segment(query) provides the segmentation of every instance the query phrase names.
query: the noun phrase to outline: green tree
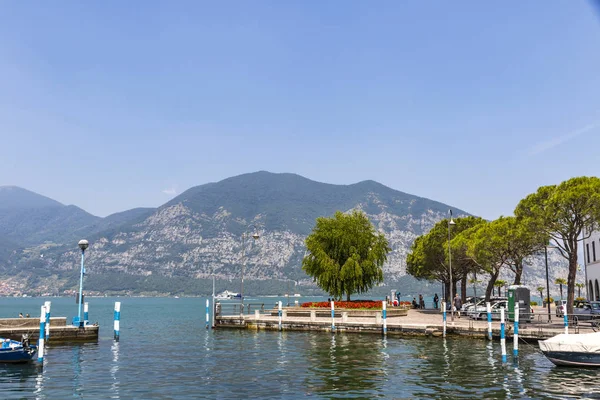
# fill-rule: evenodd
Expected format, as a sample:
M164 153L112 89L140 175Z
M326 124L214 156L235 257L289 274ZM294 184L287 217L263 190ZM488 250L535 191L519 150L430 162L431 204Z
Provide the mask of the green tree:
M354 210L350 215L338 211L332 218L323 217L317 218L315 227L306 240L308 254L303 258L302 268L317 284L321 288L335 298L340 300L345 293L348 302L352 294L365 292L375 285L383 282L383 272L382 267L387 259L387 254L391 250L386 239L382 233L377 233L365 214Z
M578 257L577 253L579 241L589 236L593 230L597 229L600 221L600 179L596 177L577 177L565 181L558 185L540 187L537 192L529 195L519 202L515 210L516 217L529 225L529 229L543 233L553 240L562 256L568 260L567 301L567 314L573 314L574 292Z
M539 286L535 289L540 293L540 297L542 300L543 302L543 291L546 289L542 286Z
M501 239L508 255L506 262L507 267L514 273L513 285L520 285L524 267L524 263L527 258L542 250L547 242L547 236L514 217L500 217L495 223L496 230L497 234L502 235Z
M583 283L576 283L575 285L578 289L578 297L581 297L581 289L586 285Z
M503 280L496 280L494 284L494 286L498 288L498 296L501 296L501 288L507 285L507 282Z
M484 272L488 273L490 276L486 289L486 301L489 301L493 293L494 285L500 273L503 266L507 265L510 254L506 245L507 226L500 220L489 222L485 222L463 232L454 239L452 243L452 248L461 248L465 249L464 256L468 258L474 266Z
M563 298L563 285L567 284L567 280L563 278L557 278L554 283L558 285L559 285L560 291L560 295L561 301Z
M413 242L410 252L407 256L407 274L408 274L420 280L439 281L443 283L445 287L446 297L450 296L450 276L448 250L448 218L440 221L426 234L419 237ZM471 269L472 263L466 259L458 252L463 250L458 248L457 251L452 250L452 292L456 294L456 283L462 280ZM473 226L484 222L484 219L473 217L455 218L455 225L450 228L450 234L452 238Z

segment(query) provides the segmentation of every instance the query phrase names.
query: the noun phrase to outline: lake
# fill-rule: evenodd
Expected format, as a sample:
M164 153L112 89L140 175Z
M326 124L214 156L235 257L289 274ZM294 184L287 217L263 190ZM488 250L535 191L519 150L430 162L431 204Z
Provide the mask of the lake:
M66 345L50 345L42 368L38 365L0 365L0 399L63 399L67 398L114 399L141 399L256 398L270 399L311 397L316 398L454 399L459 398L500 399L541 398L600 398L600 385L597 370L555 367L532 345L521 343L518 362L501 363L500 343L466 338L420 338L351 333L254 331L248 330L205 330L205 298L88 298L90 321L100 323L100 337L97 343ZM0 317L17 317L20 311L37 317L44 300L52 300L52 315L73 317L78 311L73 298L0 298ZM118 343L113 340L112 320L115 301L121 301L121 337ZM246 298L246 302L274 304L277 298Z

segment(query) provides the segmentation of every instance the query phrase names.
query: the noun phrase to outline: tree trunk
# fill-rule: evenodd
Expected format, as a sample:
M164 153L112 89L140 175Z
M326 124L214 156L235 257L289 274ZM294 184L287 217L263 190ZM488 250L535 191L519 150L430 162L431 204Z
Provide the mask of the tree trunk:
M578 265L577 246L577 240L574 240L571 244L571 249L575 249L569 254L569 272L568 277L567 300L567 311L568 315L573 315L574 299L574 292L576 280L576 274Z
M350 295L348 292L347 296L346 301L350 302Z
M522 260L518 262L517 263L515 267L515 276L513 284L516 285L520 285L521 283L521 279L523 271L523 264Z
M485 299L486 302L489 302L493 293L494 285L500 272L499 269L493 273L490 274L490 279L486 288L486 292Z
M462 278L461 283L461 298L463 302L466 300L467 294L466 295L467 287L467 277L466 275Z

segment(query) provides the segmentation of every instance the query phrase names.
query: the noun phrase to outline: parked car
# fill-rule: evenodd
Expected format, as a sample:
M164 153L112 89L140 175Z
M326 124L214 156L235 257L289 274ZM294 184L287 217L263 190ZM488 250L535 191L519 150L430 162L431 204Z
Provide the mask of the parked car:
M461 308L461 311L468 311L466 310L470 307L468 306L473 306L483 299L480 297L467 297L464 303Z
M487 313L486 302L484 298L483 300L479 301L476 305L469 307L466 309L466 313L469 317L473 317L473 316L483 312L483 313ZM492 306L497 303L503 301L507 301L507 297L493 297L489 300Z
M508 321L508 300L502 300L498 301L491 305L491 314L492 320L501 320L501 309L505 309L505 317ZM485 309L480 312L475 313L475 311L471 316L471 318L476 319L487 319L487 310ZM534 310L530 306L530 312L529 316L530 320L534 320ZM519 316L524 315L520 311Z
M577 317L578 320L589 320L596 319L600 318L600 302L595 301L591 302L585 301L581 301L575 303L573 310L573 314Z
M565 300L556 300L555 303L556 316L558 317L562 317L564 312L564 308L566 307L567 301Z

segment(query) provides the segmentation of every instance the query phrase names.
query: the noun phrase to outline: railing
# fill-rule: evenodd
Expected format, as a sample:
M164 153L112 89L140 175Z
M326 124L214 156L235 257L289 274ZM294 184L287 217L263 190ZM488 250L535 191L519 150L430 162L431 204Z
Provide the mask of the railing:
M270 311L277 304L261 303L246 303L242 305L241 303L231 303L227 302L225 303L221 302L217 308L216 316L231 315L238 315L242 314L247 315L254 314L257 309L263 315L267 309Z

